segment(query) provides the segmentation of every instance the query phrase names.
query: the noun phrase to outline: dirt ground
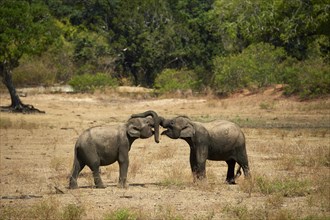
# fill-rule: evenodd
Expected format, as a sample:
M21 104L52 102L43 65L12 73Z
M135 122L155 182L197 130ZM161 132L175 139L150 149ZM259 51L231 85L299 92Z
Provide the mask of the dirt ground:
M142 95L125 96L110 92L97 92L93 94L29 94L21 100L25 103L33 105L47 113L27 115L6 113L0 113L0 219L25 219L19 210L28 210L38 204L51 204L59 209L74 204L84 209L82 219L103 219L115 214L119 210L128 210L141 218L150 219L314 219L330 219L330 99L325 99L301 102L293 98L283 98L280 92L270 89L258 94L240 94L224 99L216 99L209 97L171 98L146 98ZM185 115L197 121L203 122L221 119L231 120L239 124L246 136L247 148L253 180L246 180L242 175L238 180L236 185L228 185L224 183L227 167L225 162L207 162L207 181L193 184L190 170L188 145L183 140L172 140L162 135L159 145L151 138L134 142L130 154L130 164L128 176L129 188L125 189L117 188L118 174L118 164L101 168L103 181L108 187L104 189L94 189L90 170L86 166L78 179L79 189L67 190L69 174L72 166L74 144L81 132L90 127L100 125L123 123L134 113L140 113L147 110L154 110L160 115L167 118L179 115ZM9 95L2 93L0 105L10 105Z

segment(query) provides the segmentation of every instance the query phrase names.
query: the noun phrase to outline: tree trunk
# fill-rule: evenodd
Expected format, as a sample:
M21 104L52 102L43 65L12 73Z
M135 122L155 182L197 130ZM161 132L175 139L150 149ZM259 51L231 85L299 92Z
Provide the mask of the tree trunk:
M2 77L2 81L7 88L9 92L11 99L11 105L9 106L2 106L0 107L1 111L11 112L30 113L45 113L45 112L35 108L31 105L29 105L23 104L18 95L12 81L12 74L11 70L7 68L4 64L0 64L0 76Z

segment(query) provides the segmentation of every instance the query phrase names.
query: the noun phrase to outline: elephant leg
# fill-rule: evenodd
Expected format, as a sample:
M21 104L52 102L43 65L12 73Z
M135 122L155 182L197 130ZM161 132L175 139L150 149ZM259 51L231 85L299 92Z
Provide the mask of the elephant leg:
M95 183L96 188L106 188L105 185L104 185L100 175L100 171L99 166L100 168L100 164L99 162L95 162L90 168L92 170L94 181L94 185Z
M193 176L194 183L197 180L201 180L205 179L206 175L205 167L206 163L206 158L203 158L196 156L196 152L191 150L190 155L190 164Z
M249 166L247 165L243 165L242 167L245 178L249 178L250 176Z
M80 161L76 158L76 155L75 157L73 166L72 171L69 182L69 187L70 189L74 189L78 188L77 180L78 176L81 171L85 166L85 164Z
M232 159L228 160L226 162L228 166L227 175L226 182L229 184L235 184L235 179L234 172L236 161Z
M118 187L125 188L129 187L128 186L127 181L127 175L128 171L129 161L122 161L124 162L119 162L119 178Z
M244 156L238 157L237 163L242 167L244 175L246 178L250 177L249 167L248 162L247 156L245 153Z
M196 182L197 178L197 162L195 154L191 149L190 154L190 164L193 177L193 182Z
M206 168L205 170L206 161L198 163L197 168L197 178L198 180L202 180L206 178Z

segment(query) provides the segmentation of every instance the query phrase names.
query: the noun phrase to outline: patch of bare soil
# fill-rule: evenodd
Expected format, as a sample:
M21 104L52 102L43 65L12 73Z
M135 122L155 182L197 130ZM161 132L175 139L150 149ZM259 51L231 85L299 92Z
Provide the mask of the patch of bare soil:
M84 213L82 219L104 219L107 214L115 212L124 208L145 219L294 219L310 217L321 217L325 219L330 217L330 141L330 101L327 99L304 102L282 98L279 93L267 91L261 94L238 95L227 99L215 99L203 97L185 99L177 98L159 98L139 99L123 97L113 93L81 94L33 94L23 98L22 102L31 104L47 113L29 115L0 113L0 218L21 219L23 214L18 211L28 209L38 204L50 202L60 209L72 204L83 207ZM94 189L90 170L86 167L78 178L79 190L67 190L68 178L72 166L74 144L81 132L90 127L99 125L123 123L133 114L143 112L147 110L154 110L160 115L167 118L179 115L185 115L197 121L204 122L220 119L230 120L240 124L246 136L249 160L253 178L247 181L242 175L234 186L225 184L227 167L225 162L207 162L207 182L193 184L189 162L189 147L183 140L172 140L162 135L159 145L151 138L134 142L130 154L130 163L128 179L130 185L128 189L117 188L118 175L118 164L101 168L103 181L108 187L104 189ZM8 105L10 101L6 94L1 94L1 105Z

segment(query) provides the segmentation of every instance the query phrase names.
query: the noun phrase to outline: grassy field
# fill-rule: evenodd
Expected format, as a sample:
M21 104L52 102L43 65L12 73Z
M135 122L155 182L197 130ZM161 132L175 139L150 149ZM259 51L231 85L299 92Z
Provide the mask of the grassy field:
M104 91L91 94L29 94L22 101L45 111L46 114L28 115L0 113L0 219L138 219L307 219L330 219L330 99L324 99L301 102L294 99L283 98L280 93L270 88L262 93L245 95L239 94L226 99L217 99L210 97L172 98L146 98L142 95L123 96L116 93ZM130 162L128 180L130 185L128 189L117 188L118 175L118 164L101 168L103 181L107 185L107 189L94 189L91 171L85 167L78 180L79 190L67 190L69 174L72 166L74 145L77 138L82 131L90 127L99 125L123 123L134 113L139 113L150 109L154 110L163 117L172 117L178 115L186 115L197 121L204 122L220 119L226 119L238 123L245 133L252 178L248 180L241 176L235 185L225 185L226 162L207 161L207 181L193 184L189 163L189 147L183 140L172 140L163 136L158 145L151 138L134 142L130 154ZM10 101L6 94L2 93L0 105L8 105Z

